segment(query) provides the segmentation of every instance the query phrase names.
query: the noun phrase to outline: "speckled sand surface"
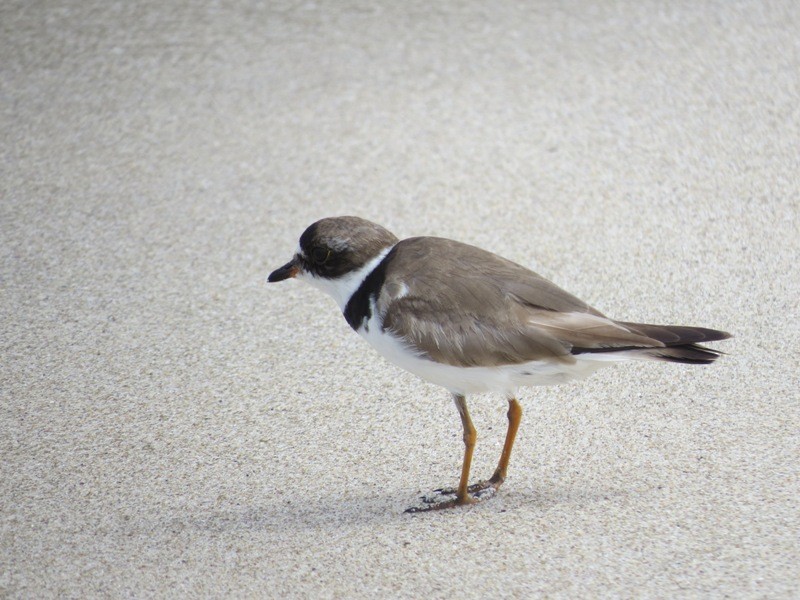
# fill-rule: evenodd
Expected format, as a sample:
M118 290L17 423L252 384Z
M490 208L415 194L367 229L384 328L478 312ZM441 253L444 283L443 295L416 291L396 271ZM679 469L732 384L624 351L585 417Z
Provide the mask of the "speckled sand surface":
M796 2L451 2L314 3L38 2L5 0L0 8L2 160L0 238L0 596L12 598L195 597L681 597L788 598L800 596L800 417L797 349L800 345L800 5ZM716 345L730 354L710 368L634 363L601 372L583 383L523 392L524 418L506 486L494 500L468 509L413 516L402 513L422 493L457 480L462 451L459 419L446 393L388 365L350 330L330 299L296 281L268 287L267 272L288 260L304 227L322 215L357 214L384 224L401 236L432 234L473 242L533 268L617 319L711 326L732 331L736 339ZM490 394L470 401L479 436L473 475L487 477L497 460L505 427L505 402Z

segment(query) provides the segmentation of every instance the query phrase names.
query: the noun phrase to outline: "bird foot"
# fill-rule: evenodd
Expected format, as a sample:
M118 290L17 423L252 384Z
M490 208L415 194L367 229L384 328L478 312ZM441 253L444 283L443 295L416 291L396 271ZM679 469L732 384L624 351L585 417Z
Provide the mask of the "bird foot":
M409 513L427 512L472 504L487 500L495 495L499 484L487 481L483 481L467 487L469 494L463 499L459 498L456 489L450 488L445 488L434 490L432 494L420 497L422 504L411 507L404 512Z
M483 480L471 485L467 487L468 492L479 497L486 493L490 498L499 489L504 480L493 477L487 480ZM457 489L453 488L441 488L433 491L433 493L439 495L457 495Z

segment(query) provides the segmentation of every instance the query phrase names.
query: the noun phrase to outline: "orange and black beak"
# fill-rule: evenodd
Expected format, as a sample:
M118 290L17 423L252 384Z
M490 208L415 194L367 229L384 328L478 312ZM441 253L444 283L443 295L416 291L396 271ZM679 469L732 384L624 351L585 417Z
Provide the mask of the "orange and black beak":
M300 269L297 263L297 256L288 263L272 272L268 277L268 282L279 282L296 276L300 270Z

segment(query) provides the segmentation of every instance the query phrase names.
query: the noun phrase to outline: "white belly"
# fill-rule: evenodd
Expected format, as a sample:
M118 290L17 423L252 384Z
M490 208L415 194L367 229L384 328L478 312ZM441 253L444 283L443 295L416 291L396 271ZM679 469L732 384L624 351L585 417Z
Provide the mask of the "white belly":
M514 365L507 365L495 367L457 367L436 362L420 356L404 344L401 339L382 331L374 309L373 314L366 326L360 328L356 331L373 346L387 360L427 381L444 387L452 393L464 395L494 391L513 396L519 387L558 384L585 377L602 367L624 358L622 357L612 359L607 355L578 355L575 362L571 364L552 361L538 361Z

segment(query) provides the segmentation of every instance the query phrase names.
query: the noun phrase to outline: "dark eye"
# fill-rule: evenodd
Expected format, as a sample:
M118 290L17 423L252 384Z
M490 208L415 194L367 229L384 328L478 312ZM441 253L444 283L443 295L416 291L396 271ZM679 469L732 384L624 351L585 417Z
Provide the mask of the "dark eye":
M326 248L317 246L317 247L312 248L310 255L313 262L317 264L324 264L329 258L331 254L331 250Z

